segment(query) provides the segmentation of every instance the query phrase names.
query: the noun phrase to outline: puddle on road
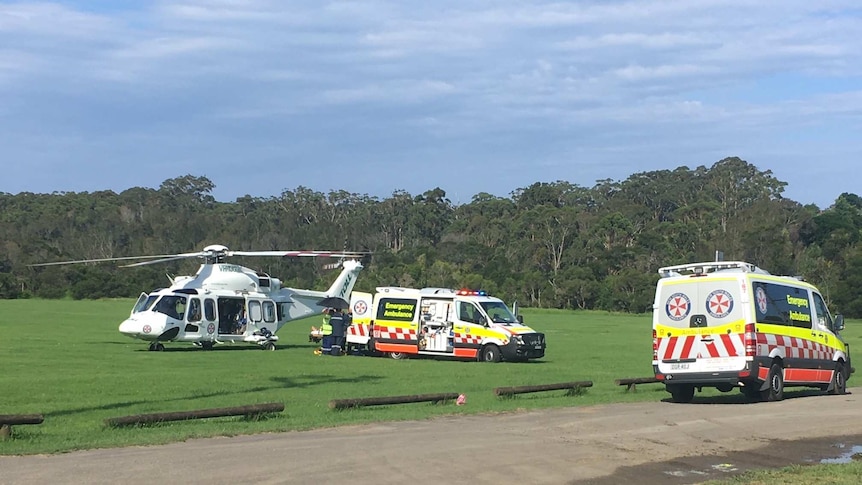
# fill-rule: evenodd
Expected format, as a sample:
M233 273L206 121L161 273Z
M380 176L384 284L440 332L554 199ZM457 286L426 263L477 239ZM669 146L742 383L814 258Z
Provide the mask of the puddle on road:
M666 470L664 473L671 476L680 478L697 475L706 476L711 475L710 470L705 470L690 469L688 470ZM730 473L740 471L734 464L728 463L720 463L718 464L714 464L710 467L713 472Z
M851 445L848 452L842 453L838 458L825 458L819 461L823 464L845 464L850 463L855 460L862 460L862 445ZM842 443L833 445L837 448L842 449L846 449L849 447Z

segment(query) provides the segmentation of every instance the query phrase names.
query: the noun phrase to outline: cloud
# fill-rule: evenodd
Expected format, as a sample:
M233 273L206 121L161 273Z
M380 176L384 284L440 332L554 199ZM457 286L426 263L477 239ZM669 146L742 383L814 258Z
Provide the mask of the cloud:
M596 173L605 167L622 176L642 170L645 158L657 165L700 157L702 165L750 150L778 163L784 158L764 144L783 143L789 132L811 130L812 146L842 143L835 158L848 159L860 142L834 139L844 126L859 126L862 16L855 1L704 0L683 2L645 0L484 2L440 1L187 0L180 2L131 3L29 2L0 4L0 122L5 151L40 164L71 159L82 165L107 156L140 166L168 159L182 159L188 172L233 165L237 156L261 166L299 159L327 160L353 170L358 160L389 173L405 159L458 170L469 158L471 170L495 172L506 166L506 183L528 185L535 175L528 167L536 161L560 169L553 179L578 175L577 165ZM0 190L40 186L39 178L24 172L0 184ZM456 179L442 176L414 182L443 186ZM360 187L389 183L369 176Z

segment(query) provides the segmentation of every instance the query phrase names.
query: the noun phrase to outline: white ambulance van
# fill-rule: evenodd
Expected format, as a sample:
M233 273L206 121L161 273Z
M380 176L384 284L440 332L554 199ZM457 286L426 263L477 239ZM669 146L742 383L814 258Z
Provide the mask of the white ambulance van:
M784 388L790 386L815 387L833 394L843 394L851 371L849 346L838 335L844 324L842 315L832 318L819 291L814 286L794 277L772 275L750 263L721 261L689 264L661 268L653 308L653 367L656 378L664 382L674 402L691 402L696 390L712 386L725 393L737 387L750 399L775 401L783 399Z
M488 295L483 291L428 288L378 287L374 294L353 291L351 298L352 324L347 331L348 350L358 348L378 354L385 354L395 359L403 359L413 355L419 355L478 360L487 362L518 361L542 358L545 353L545 335L523 324L522 318L514 314L502 300Z

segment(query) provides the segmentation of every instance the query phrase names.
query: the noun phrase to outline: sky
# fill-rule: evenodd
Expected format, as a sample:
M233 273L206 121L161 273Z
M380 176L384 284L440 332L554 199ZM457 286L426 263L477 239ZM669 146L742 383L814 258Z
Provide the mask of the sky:
M737 156L787 183L785 198L826 208L843 192L862 194L859 160L862 151L862 7L857 0L513 1L342 1L239 0L0 2L0 193L87 192L158 186L165 180L189 174L211 179L216 200L231 202L245 195L268 198L299 186L326 193L335 189L384 198L401 189L415 196L439 186L455 204L469 203L480 192L506 197L537 182L565 181L589 188L604 179L623 180L639 172L712 165L725 157Z

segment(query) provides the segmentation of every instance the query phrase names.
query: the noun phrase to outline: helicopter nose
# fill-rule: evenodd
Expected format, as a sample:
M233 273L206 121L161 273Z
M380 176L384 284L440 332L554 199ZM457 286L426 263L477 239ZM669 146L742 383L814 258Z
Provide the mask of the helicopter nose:
M155 339L162 331L162 325L155 325L145 319L135 318L130 318L123 321L119 327L119 332L132 338L145 339Z

